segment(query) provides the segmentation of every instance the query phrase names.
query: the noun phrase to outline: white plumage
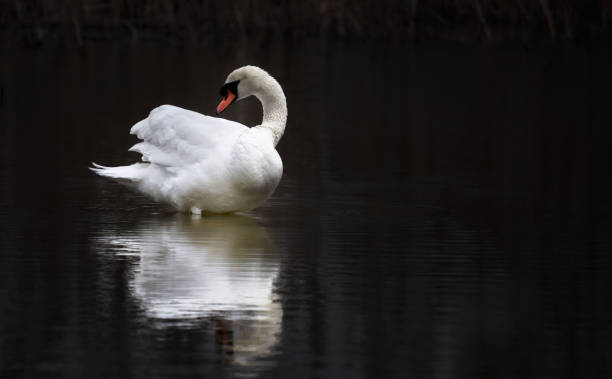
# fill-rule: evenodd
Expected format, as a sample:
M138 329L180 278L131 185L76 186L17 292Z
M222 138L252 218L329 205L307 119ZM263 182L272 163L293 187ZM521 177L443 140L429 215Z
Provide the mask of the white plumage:
M170 105L164 105L154 109L147 118L135 124L130 131L143 141L129 149L141 154L143 162L121 167L106 167L94 164L92 170L100 175L112 178L127 184L158 201L169 204L180 211L224 213L251 209L259 205L274 191L282 175L282 162L275 148L284 131L287 115L285 96L278 82L262 69L252 66L246 66L233 71L228 77L225 83L233 83L235 93L228 91L239 100L254 94L262 103L264 111L263 124L250 128L239 123L215 117L211 117ZM221 111L231 103L234 97L228 97L227 92L219 107Z

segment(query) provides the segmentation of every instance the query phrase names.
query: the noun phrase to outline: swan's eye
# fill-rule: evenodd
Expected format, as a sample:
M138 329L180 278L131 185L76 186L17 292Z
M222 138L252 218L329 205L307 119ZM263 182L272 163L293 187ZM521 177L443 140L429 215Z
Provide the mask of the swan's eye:
M238 79L237 81L229 82L224 84L219 91L221 96L225 98L228 94L228 91L232 93L238 97L238 92L237 87L240 81Z

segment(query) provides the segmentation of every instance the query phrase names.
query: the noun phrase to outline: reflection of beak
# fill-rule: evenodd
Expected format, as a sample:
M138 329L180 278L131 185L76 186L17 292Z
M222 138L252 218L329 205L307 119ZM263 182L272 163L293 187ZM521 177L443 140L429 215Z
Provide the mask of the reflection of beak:
M232 92L228 90L226 95L216 108L216 114L218 115L222 112L236 99L236 95Z

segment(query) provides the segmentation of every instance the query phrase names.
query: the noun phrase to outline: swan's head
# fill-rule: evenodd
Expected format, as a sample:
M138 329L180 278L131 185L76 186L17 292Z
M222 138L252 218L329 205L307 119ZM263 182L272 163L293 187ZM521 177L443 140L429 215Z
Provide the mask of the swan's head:
M236 100L241 100L249 96L259 94L269 86L270 82L277 83L267 72L260 68L255 66L244 66L235 70L229 74L224 84L220 89L221 101L217 107L216 112L218 115Z

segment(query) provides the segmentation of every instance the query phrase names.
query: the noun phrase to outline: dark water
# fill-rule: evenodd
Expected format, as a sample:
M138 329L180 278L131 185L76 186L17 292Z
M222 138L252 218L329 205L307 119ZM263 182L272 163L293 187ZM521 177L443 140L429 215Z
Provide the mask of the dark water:
M611 53L574 47L538 50L433 48L420 50L386 46L308 44L301 46L257 46L220 50L168 48L88 47L80 51L2 51L0 115L0 376L4 378L84 378L254 377L541 378L609 378L612 374L612 199L610 192L612 99ZM275 195L260 208L242 215L197 218L167 212L153 202L86 170L90 160L109 165L128 163L139 157L126 151L136 140L127 130L158 104L169 103L212 114L218 100L217 90L230 70L245 63L261 65L277 77L287 93L290 120L279 148L286 169ZM223 116L253 125L261 119L260 105L253 99L235 105Z

